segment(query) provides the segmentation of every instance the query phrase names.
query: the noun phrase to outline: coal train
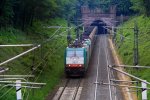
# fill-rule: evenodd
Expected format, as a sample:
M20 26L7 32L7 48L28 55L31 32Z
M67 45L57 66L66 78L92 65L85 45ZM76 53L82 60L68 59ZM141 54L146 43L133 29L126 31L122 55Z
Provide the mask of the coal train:
M81 40L77 39L71 44L66 48L65 53L65 59L64 63L65 61L64 67L65 65L65 72L67 76L84 76L85 72L87 71L88 65L92 51L92 50L96 36L95 38L95 34L96 34L98 29L97 28L96 26L91 26L87 28L82 34L80 39Z

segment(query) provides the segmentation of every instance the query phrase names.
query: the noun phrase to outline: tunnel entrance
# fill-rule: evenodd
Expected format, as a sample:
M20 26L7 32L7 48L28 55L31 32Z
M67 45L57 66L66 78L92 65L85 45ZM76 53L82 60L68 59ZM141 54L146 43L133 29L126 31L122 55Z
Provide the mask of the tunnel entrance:
M107 25L102 21L100 20L96 20L90 25L93 26L97 26L98 28L98 30L97 35L102 34L107 34L107 29L106 29L103 27Z

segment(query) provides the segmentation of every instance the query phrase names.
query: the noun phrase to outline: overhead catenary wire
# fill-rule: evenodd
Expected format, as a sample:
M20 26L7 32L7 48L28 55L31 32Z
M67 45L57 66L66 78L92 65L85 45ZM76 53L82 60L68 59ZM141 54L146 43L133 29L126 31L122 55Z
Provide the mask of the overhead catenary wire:
M29 82L22 82L10 81L0 81L1 84L17 84L15 83L20 84L35 85L46 85L46 83L41 83Z
M0 73L3 73L9 70L9 68L4 68L0 67Z
M131 40L133 39L129 38L125 37L125 36L113 31L114 34L117 34L125 38L126 39L133 41ZM111 29L104 27L106 29L111 30Z
M0 95L0 100L2 98L14 88L14 86L12 87L8 90L1 96Z
M44 60L50 53L54 53L54 51L50 52L52 51L48 52L42 60L42 61L46 61ZM39 67L42 62L37 66L35 66L37 67L33 69L35 70ZM57 47L60 47L58 48L56 49L58 50L64 46L62 45ZM30 75L32 73L30 72L27 74ZM46 63L45 64L46 66ZM43 66L43 68L44 68L44 67ZM36 78L36 80L37 80L37 79Z
M58 31L60 29L56 30L56 32L54 32L54 33L50 38L45 41L42 42L42 44L43 44L53 39L54 39L54 37ZM72 29L72 27L70 27L70 28L60 33L59 35L64 33L67 32L67 31ZM83 23L77 26L75 27L81 26L85 23ZM40 64L39 63L39 65L40 65ZM36 69L36 68L35 67L35 69Z
M42 69L35 80L33 81L36 82L43 71L44 67ZM48 55L50 54L48 53L53 53L54 51L50 52L48 52L45 56L45 58L44 56L42 60L44 61L44 60L47 56ZM26 100L28 100L29 96L29 91L26 98ZM58 50L58 49L63 47L63 45L57 47L60 47L56 50ZM44 65L45 67L47 63L45 63ZM34 69L36 70L38 67L38 66ZM30 71L29 76L31 73ZM31 90L32 89L28 90L31 91ZM40 64L39 63L39 65L40 65Z
M0 78L0 80L20 80L27 81L25 78Z
M32 51L40 47L42 45L38 45L34 47L18 55L7 60L1 63L0 62L0 66L1 66L14 60ZM57 29L56 32L49 38L52 38L58 31ZM27 45L29 46L30 45L31 47L31 44ZM48 41L48 40L47 39L47 41Z
M131 77L137 80L147 84L150 85L150 82L145 81L142 79L128 73L123 71L116 68L114 68L114 66L109 65L108 67L114 70L123 74Z
M7 60L1 63L0 62L0 66L1 66L16 59L34 50L42 46L40 45L38 45L34 47L18 55ZM50 38L54 36L52 34L52 36ZM57 32L53 33L56 34L56 33Z
M148 68L149 70L150 66L143 66L135 65L137 66L127 65L114 65L117 67L121 67L134 68Z
M20 54L8 60L7 60L0 64L1 67L2 65L7 63L15 59L16 59L25 54L36 49L40 47L42 45L38 45L38 46L31 48L33 49L27 50L27 51ZM3 95L2 96L2 97L6 95L10 90L14 88L12 88L9 90Z
M25 88L29 88L36 89L42 87L40 86L41 87L29 86L23 85L20 87ZM12 84L6 84L8 85L4 85L1 89L0 87L0 91L6 87L12 87L10 86L16 87L16 85Z
M109 85L113 86L126 87L130 88L143 89L150 90L150 88L146 88L135 86L126 85L114 84L105 83L101 82L102 85Z
M16 56L1 63L0 62L0 66L4 65L5 64L18 58L36 49L40 47L42 47L40 46L47 42L51 40L52 40L52 39L54 35L52 35L49 40L48 38L47 40L42 42L41 44L34 47ZM62 34L68 31L65 31L60 34ZM73 29L71 28L73 27L69 28L69 29ZM56 31L55 35L57 33ZM6 94L7 94L7 93L6 92Z
M56 32L48 39L44 41L40 44L22 53L18 55L7 60L1 63L0 62L0 66L4 65L5 64L18 58L36 49L40 47L41 47L41 45L51 40L54 36L60 29L60 27L57 31L56 29ZM59 34L62 34L66 32L71 29L73 28L71 27L65 31ZM83 24L83 23L79 25L80 26L84 25Z
M38 45L34 47L18 55L7 60L1 63L0 62L0 66L1 66L16 59L32 51L40 47L42 45Z
M34 82L36 82L43 71L44 67L43 68L40 72L38 76L35 80ZM28 100L29 95L29 91L26 99L27 100ZM44 66L48 65L47 64L46 62ZM59 47L60 49L61 47L61 46ZM31 90L32 89L28 90L31 91ZM62 46L62 47L63 47L64 46ZM57 50L58 50L58 49L57 48Z
M0 75L0 78L11 78L9 77L14 78L23 78L34 77L34 75Z

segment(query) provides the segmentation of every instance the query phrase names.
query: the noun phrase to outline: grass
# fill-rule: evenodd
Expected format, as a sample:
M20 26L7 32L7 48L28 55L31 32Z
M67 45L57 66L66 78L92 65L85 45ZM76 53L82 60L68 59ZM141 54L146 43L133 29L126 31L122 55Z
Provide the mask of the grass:
M3 74L14 74L12 75L19 74L25 75L27 74L31 74L31 71L35 76L35 78L29 79L29 81L46 83L46 86L45 86L40 89L34 89L36 90L30 89L26 89L28 90L23 89L21 90L25 91L24 99L28 98L28 100L45 100L46 96L50 93L59 82L64 73L64 68L63 64L64 56L64 50L67 45L66 38L66 33L64 33L64 36L59 37L52 40L42 45L42 47L24 56L17 59L10 63L4 65L4 67L8 67L10 70ZM67 22L64 20L60 18L54 18L56 19L52 19L45 22L41 22L39 21L35 22L31 28L28 28L26 33L19 30L13 28L1 29L0 32L0 44L21 44L28 43L39 44L43 41L49 38L56 30L57 29L53 29L43 28L46 26L51 26L49 25L58 26L67 26ZM32 47L20 47L16 48L12 47L9 47L5 48L1 48L0 53L0 60L1 62L6 60L22 52L27 50ZM16 98L15 88L11 90L5 95L1 98L0 96L0 100L15 100ZM12 87L8 87L1 90L0 93L1 96L11 88ZM58 34L62 32L67 29L61 29L58 33ZM37 69L35 70L30 70L32 69ZM74 35L73 31L72 32Z
M138 25L139 29L139 65L144 66L150 66L150 27L149 29L150 23L150 18L140 15L142 16L135 16L130 19L122 25L120 26L127 27L134 27L134 22L136 21ZM134 33L133 29L121 29L117 31L117 37L116 41L117 43L118 51L124 63L125 64L129 65L133 65L133 51L134 37ZM150 69L138 69L140 70L134 69L130 69L128 68L127 70L134 75L139 77L150 82ZM119 34L123 34L125 36L124 40L121 40L121 38ZM150 91L148 91L148 100L150 100ZM140 94L139 96L139 100L141 100L141 96ZM139 93L141 94L141 92Z

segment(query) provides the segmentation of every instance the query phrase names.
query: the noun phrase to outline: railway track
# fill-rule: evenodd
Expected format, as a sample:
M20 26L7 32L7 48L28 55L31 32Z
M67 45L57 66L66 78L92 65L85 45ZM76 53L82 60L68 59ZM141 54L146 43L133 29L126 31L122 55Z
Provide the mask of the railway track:
M81 78L77 79L67 79L64 86L60 87L59 88L57 92L53 98L52 100L79 100L80 98L81 93L82 89L81 84L82 86L82 82L83 83Z

